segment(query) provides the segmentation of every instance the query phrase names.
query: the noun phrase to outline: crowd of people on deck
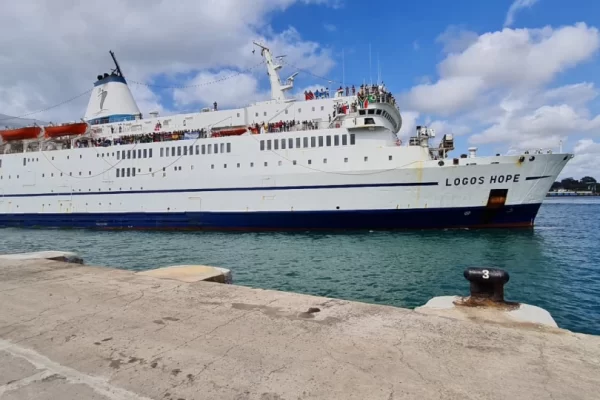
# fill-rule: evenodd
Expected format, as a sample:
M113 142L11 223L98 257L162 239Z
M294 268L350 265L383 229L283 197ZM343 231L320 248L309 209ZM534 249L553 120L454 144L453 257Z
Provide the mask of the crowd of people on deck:
M357 96L359 103L364 104L365 100L380 102L388 102L395 105L395 100L392 94L388 92L383 82L378 85L360 85L357 90L355 85L343 87L341 85L336 92L341 96ZM330 96L329 88L314 90L314 92L310 90L304 92L305 100L311 100L329 98Z
M181 130L170 132L158 132L135 135L126 135L114 138L102 138L80 139L75 142L75 147L109 147L115 145L122 145L142 143L148 143L195 139L208 137L208 132L204 129L199 130Z
M313 130L319 128L317 123L312 121L298 121L292 120L284 121L280 120L282 121L269 123L264 122L260 123L255 123L249 127L250 131L255 134L265 133L269 133L286 132L300 130Z

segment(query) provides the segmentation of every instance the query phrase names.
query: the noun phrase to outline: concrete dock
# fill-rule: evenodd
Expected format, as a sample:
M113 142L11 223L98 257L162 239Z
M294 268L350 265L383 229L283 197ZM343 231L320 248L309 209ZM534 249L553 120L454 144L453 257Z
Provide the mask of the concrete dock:
M597 399L600 386L600 338L534 324L490 323L420 313L412 310L205 282L189 283L137 274L121 270L52 261L13 258L0 260L0 400L24 399L97 400L153 399L168 400L221 399L295 400L300 399L384 399Z

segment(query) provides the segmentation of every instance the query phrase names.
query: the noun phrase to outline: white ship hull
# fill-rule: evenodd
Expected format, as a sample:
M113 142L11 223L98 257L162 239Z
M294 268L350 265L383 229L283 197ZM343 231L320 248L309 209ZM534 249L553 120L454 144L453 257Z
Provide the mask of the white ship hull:
M461 158L455 166L452 160L422 160L424 147L372 146L370 137L358 135L355 145L263 151L259 150L261 140L292 139L308 134L317 137L348 133L343 129L245 136L226 139L205 139L5 155L3 159L2 188L0 192L0 226L24 226L128 229L372 229L490 227L532 227L538 209L550 187L570 157L564 154L541 154L523 156L509 156ZM196 154L195 147L207 143L231 150L223 154ZM162 153L187 146L189 155L159 157ZM504 200L500 208L490 204L490 194L499 191ZM143 158L117 158L117 153L126 154L135 151Z

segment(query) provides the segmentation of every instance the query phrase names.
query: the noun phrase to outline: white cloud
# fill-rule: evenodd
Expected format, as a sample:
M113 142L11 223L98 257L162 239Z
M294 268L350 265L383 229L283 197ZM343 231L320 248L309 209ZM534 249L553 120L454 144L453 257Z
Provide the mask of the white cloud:
M182 76L196 78L197 73L211 73L223 69L238 71L254 66L260 59L259 54L252 55L252 40L260 40L270 46L277 55L287 54L289 63L317 74L326 74L334 64L329 50L317 43L305 40L293 27L277 33L269 26L269 19L273 14L286 9L295 4L317 4L338 7L344 4L340 0L257 0L249 1L227 0L182 0L175 3L156 0L145 2L142 8L138 0L107 0L101 3L60 0L51 2L31 0L23 0L6 7L0 15L0 107L4 114L19 115L47 107L89 89L97 74L107 72L112 67L108 49L114 50L128 80L147 81L161 75L179 84ZM65 106L34 116L46 120L77 119L83 115L87 101L87 96ZM151 111L143 107L157 107L158 97L146 93L140 101L142 112ZM255 72L260 81L265 79L265 70Z
M584 176L591 176L600 179L600 142L597 142L589 138L578 140L574 148L575 157L568 162L561 176L566 177L574 177L578 179Z
M446 53L458 53L463 51L469 47L472 44L478 40L479 36L476 32L470 31L458 26L451 25L441 34L436 38L436 42L443 44L443 51Z
M327 23L326 22L323 26L325 30L329 32L333 32L337 31L337 26L333 24Z
M529 8L536 4L539 0L515 0L511 5L507 13L504 24L505 27L511 26L514 22L515 18L517 12L525 8Z
M591 58L597 51L600 46L600 35L597 29L582 23L555 29L548 27L541 29L505 29L501 31L482 34L463 51L450 53L438 66L440 79L434 83L417 85L401 98L406 107L427 113L447 115L463 111L486 102L486 96L502 92L533 90L550 82L559 74Z
M408 111L402 111L402 126L397 136L405 140L410 136L414 136L417 124L417 120L421 113L413 111Z

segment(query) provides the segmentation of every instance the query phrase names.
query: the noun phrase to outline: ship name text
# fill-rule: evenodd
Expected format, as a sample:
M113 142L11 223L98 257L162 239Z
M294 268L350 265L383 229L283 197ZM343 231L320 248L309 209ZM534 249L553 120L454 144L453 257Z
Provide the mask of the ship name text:
M486 183L486 180L489 184L506 183L512 182L514 183L518 183L520 179L520 174L511 175L510 173L506 175L493 175L488 178L482 176L476 177L451 178L446 178L446 186L459 186L476 185L480 185Z

